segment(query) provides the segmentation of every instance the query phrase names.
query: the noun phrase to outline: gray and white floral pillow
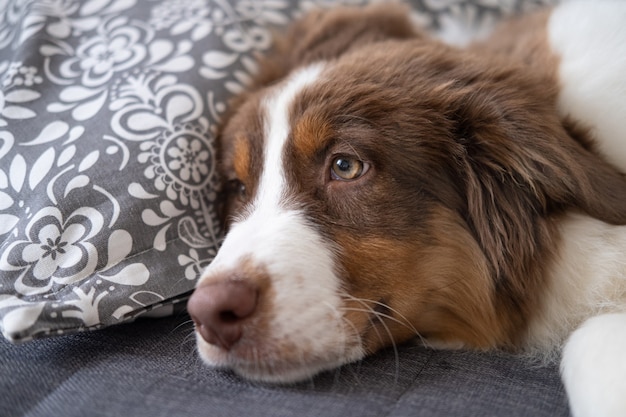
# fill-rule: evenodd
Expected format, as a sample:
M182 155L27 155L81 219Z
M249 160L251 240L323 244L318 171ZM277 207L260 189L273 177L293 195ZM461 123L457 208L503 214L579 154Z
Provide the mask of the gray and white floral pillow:
M255 67L253 53L271 48L270 27L282 26L311 7L344 3L359 4L369 0L0 0L0 329L8 340L19 341L117 324L153 309L183 300L192 289L199 274L215 255L222 234L216 209L219 185L215 173L215 128L230 96L242 90ZM492 1L414 0L416 18L426 26L444 28L452 20L474 26L490 24L497 17L543 2L515 0Z

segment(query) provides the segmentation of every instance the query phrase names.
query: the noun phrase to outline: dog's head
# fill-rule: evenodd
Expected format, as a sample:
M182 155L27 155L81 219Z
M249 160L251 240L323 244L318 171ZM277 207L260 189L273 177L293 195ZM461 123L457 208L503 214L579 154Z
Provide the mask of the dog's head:
M434 343L482 348L514 346L521 336L544 283L542 266L550 256L555 235L552 225L565 210L577 209L611 223L626 223L625 179L582 146L555 112L556 82L547 75L534 76L492 58L447 47L414 31L403 10L385 7L311 14L293 26L274 54L264 59L255 87L238 99L220 134L222 174L229 190L229 232L215 260L203 274L188 306L196 324L200 355L211 365L231 368L250 379L290 382L357 359L386 346L419 336Z

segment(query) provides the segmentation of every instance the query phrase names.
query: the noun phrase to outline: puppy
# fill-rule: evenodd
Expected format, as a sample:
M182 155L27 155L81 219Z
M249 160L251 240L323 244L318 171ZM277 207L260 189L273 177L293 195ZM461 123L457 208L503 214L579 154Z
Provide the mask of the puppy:
M227 207L231 227L216 258L203 274L188 306L196 327L199 354L208 365L229 368L249 379L273 382L297 381L361 358L384 347L417 337L435 348L500 349L543 355L562 351L562 374L575 416L625 416L626 407L626 226L626 111L626 4L617 2L570 3L504 24L491 38L462 50L440 43L414 28L404 7L387 5L312 13L293 25L265 60L250 91L237 98L221 132L221 170L229 192Z

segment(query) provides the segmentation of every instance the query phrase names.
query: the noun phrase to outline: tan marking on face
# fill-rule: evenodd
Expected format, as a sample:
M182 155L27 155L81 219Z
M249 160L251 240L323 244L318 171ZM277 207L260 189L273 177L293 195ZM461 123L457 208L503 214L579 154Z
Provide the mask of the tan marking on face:
M251 169L250 164L251 163L250 146L248 140L242 136L237 136L234 142L233 165L237 176L243 183L248 183L250 179L250 173Z
M328 122L317 113L305 115L296 122L293 131L293 141L296 152L302 158L307 160L313 158L320 150L324 149L326 145L331 138L332 130Z
M341 260L351 279L347 286L352 297L346 301L346 319L361 331L365 348L369 352L373 352L394 342L399 343L419 335L446 343L463 343L469 347L482 349L511 345L509 329L514 318L508 316L505 311L496 312L494 289L485 257L469 232L453 214L446 210L441 210L428 221L433 235L431 242L425 242L417 235L413 241L400 241L389 238L365 238L347 234L338 235L337 239L342 249ZM382 315L377 318L369 309L375 309L379 300L384 300L390 308L385 313L393 318L387 318Z

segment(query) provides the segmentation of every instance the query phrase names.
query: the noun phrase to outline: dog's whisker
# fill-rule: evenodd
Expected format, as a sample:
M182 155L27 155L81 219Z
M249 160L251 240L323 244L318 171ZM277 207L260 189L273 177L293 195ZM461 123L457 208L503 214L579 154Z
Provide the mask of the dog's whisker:
M400 369L399 360L399 353L392 333L388 326L385 322L384 318L392 319L393 321L397 321L393 317L377 312L372 309L368 309L373 313L372 316L376 317L382 326L385 330L391 343L392 348L394 353L395 367L395 383L399 382L398 381ZM379 338L384 344L384 342L379 333ZM373 329L378 329L375 325ZM363 310L361 311L367 312L367 310Z
M193 320L189 319L184 321L171 330L170 334L172 334L181 329L184 327L191 325L192 329L194 325L193 322Z
M349 325L353 329L355 338L358 338L359 342L361 341L361 336L356 325L346 318L337 307L334 306L327 302L323 302L322 305L324 305L330 309L337 320L340 320ZM344 345L344 351L347 352L347 343L346 338L343 338L342 341Z
M339 308L329 305L328 305L345 325L352 329L352 335L355 337L356 341L355 343L359 346L363 346L363 336L356 325L348 318L343 314L344 308ZM343 367L338 370L344 369L351 373L357 382L360 382L360 378L359 373L351 367ZM349 352L351 344L349 342L347 334L342 340L344 346L343 350L346 356ZM371 317L368 315L368 320L376 333L378 338L382 341L382 336L375 325ZM360 367L360 364L356 366Z
M374 317L380 321L380 317L377 317L377 313L372 309L357 309L343 308L344 311L348 311L363 312L367 314L367 318L369 323L369 326L367 330L373 329L377 336L379 340L382 344L385 344L385 340L383 336L379 331L375 321L374 322Z
M446 289L450 288L463 281L463 279L461 278L459 278L447 284L440 287L437 287L432 290L434 292L442 291Z
M349 294L345 293L344 296L349 299L360 303L370 309L372 313L385 315L388 319L392 320L404 326L409 329L419 338L422 343L427 344L426 340L414 326L407 317L398 310L385 303L379 301L368 299L355 297ZM398 316L398 318L391 316L381 312L376 311L372 308L366 303L371 303L385 308L394 314Z
M364 300L351 296L349 297L349 298L362 304L365 308L361 309L348 307L342 307L342 311L354 311L368 313L371 323L371 316L376 317L386 332L390 343L394 352L395 364L395 382L397 383L399 376L400 367L399 364L399 354L395 340L391 331L384 319L387 319L409 328L405 323L389 315L376 311L368 305ZM383 340L374 323L372 323L373 327L382 343L385 344L385 340Z
M181 343L180 348L181 350L185 347L189 345L195 345L195 334L192 332L191 332L184 337Z
M338 308L328 303L322 303L331 310L337 319L341 321L345 325L352 329L352 334L355 338L359 346L363 345L362 337L356 325L350 320L341 313ZM344 331L344 336L341 340L343 347L344 356L349 353L350 345L348 338L348 336ZM355 376L358 380L358 374L354 373ZM336 370L340 371L341 367ZM379 331L375 328L376 332ZM339 376L337 374L337 379ZM371 321L372 320L368 318Z

